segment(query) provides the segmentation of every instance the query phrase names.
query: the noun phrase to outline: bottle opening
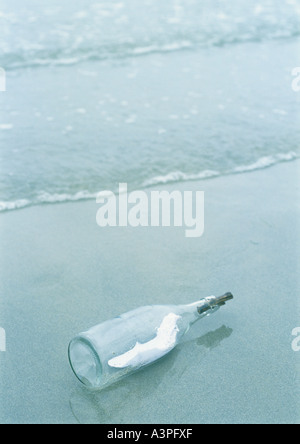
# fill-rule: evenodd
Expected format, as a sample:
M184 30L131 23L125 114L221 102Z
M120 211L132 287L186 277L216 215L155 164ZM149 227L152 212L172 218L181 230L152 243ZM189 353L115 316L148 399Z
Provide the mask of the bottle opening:
M71 367L74 373L81 383L85 385L90 388L99 387L102 373L102 369L100 361L91 343L86 340L82 338L76 338L71 341L69 348L69 359Z

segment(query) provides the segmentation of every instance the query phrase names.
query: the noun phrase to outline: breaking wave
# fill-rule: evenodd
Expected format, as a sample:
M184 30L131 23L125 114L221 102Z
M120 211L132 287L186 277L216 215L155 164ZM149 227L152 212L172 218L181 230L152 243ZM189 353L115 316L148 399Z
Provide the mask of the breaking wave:
M256 161L248 165L244 165L236 167L229 171L222 172L211 170L206 170L195 173L186 173L179 171L175 171L164 175L156 176L143 182L140 188L148 188L156 186L179 182L184 182L209 179L220 176L237 174L241 173L245 173L270 167L279 163L291 161L298 159L299 155L293 151L286 153L280 153L270 156L265 156L260 158ZM98 192L91 192L84 190L74 194L62 193L57 193L51 194L47 192L40 192L35 199L30 200L26 199L19 199L15 201L0 201L0 212L16 210L31 206L45 204L52 204L82 201L96 199Z
M62 2L55 0L46 8L30 1L24 6L22 1L17 7L4 0L0 13L1 40L0 45L0 62L7 70L52 65L58 66L72 65L88 60L118 59L141 56L153 53L163 53L204 47L219 46L248 42L261 42L267 40L288 39L300 36L300 6L298 0L260 0L259 4L248 1L232 0L228 2L217 0L204 0L197 2L193 0L152 0L145 4L139 0L128 0L124 2L103 1L80 5L81 2Z

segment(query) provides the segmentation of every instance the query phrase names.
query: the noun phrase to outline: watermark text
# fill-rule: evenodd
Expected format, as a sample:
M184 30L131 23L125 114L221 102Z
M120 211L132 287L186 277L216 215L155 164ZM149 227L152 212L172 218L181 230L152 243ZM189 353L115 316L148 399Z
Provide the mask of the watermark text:
M4 68L0 67L0 92L5 92L6 90L6 70L5 72Z
M293 81L292 82L292 87L293 91L298 92L300 91L300 67L295 67L292 71L292 76L295 77Z
M5 352L6 350L6 334L5 330L1 327L0 328L0 352Z
M299 352L300 350L300 327L295 327L292 332L292 336L295 336L295 338L292 342L292 350L296 352Z
M134 227L181 227L185 227L185 236L189 238L201 237L204 232L204 191L174 191L170 192L166 191L152 191L148 193L144 191L135 191L128 193L128 185L122 182L119 186L119 193L118 198L112 191L102 191L97 196L97 203L101 205L97 213L97 224L101 227L125 227L129 226Z

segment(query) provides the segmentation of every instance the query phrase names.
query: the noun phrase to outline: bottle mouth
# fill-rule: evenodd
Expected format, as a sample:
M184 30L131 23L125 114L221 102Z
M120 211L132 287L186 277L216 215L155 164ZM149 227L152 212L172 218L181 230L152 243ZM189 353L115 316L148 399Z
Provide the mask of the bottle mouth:
M231 292L228 292L223 295L218 297L212 296L203 299L203 303L197 308L198 312L200 315L205 313L209 311L210 310L215 310L225 305L227 301L231 300L234 298Z
M70 342L68 351L69 361L72 369L75 375L82 384L89 388L98 388L101 384L102 368L101 363L97 354L92 344L87 339L80 337L76 337Z

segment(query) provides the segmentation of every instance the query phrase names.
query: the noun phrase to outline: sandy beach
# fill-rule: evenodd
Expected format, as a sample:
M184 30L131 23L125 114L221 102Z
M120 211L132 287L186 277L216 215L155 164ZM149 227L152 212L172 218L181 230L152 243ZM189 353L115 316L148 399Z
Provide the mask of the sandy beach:
M299 325L299 224L300 216L299 183L300 161L292 161L263 170L200 181L161 186L156 189L197 190L205 191L205 233L200 239L186 239L182 228L100 228L96 223L97 203L93 201L38 206L1 214L1 294L0 326L6 329L7 351L0 353L1 423L300 423L300 417L300 353L292 350L292 330ZM183 343L162 360L104 391L92 394L79 385L68 364L67 345L74 335L100 322L142 305L187 303L212 294L220 294L230 290L236 299L212 317L199 321L188 334Z

